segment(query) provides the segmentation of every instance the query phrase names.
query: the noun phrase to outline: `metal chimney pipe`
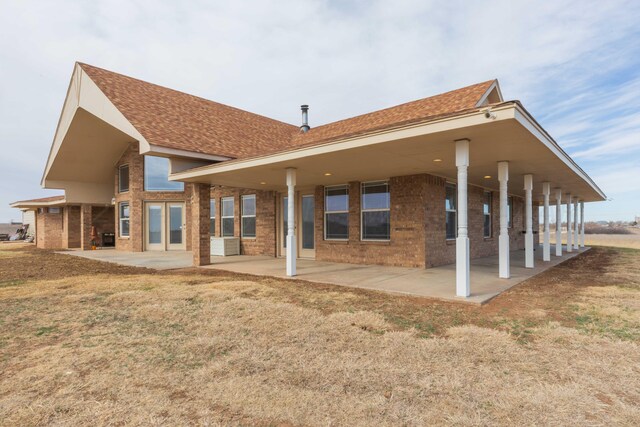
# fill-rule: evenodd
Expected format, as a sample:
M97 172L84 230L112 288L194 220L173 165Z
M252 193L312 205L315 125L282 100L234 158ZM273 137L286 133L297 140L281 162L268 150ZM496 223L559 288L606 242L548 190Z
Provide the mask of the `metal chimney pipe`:
M307 105L301 105L302 115L302 125L300 128L301 132L305 133L310 130L310 126L308 124L308 114L309 106Z

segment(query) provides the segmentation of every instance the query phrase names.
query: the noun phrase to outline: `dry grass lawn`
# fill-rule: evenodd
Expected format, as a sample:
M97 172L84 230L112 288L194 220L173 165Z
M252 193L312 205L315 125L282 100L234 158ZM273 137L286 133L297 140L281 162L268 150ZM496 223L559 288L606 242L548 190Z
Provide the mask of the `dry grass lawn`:
M122 267L15 245L0 247L0 425L40 425L424 425L429 424L496 425L640 425L640 251L597 247L508 291L483 307L390 295L363 290L218 272L189 270L160 273L138 268Z

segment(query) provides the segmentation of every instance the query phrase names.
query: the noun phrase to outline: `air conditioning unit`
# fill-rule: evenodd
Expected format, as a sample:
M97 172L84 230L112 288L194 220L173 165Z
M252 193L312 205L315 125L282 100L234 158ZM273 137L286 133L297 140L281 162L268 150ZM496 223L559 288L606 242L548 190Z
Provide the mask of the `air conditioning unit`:
M210 254L213 256L225 256L240 255L240 239L237 237L210 237Z

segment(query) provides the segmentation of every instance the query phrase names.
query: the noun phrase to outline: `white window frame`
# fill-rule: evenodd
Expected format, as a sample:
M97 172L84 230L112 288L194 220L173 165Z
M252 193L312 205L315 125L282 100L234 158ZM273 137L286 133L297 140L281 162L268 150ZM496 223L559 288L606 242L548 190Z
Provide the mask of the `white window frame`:
M493 237L493 225L492 221L493 217L492 213L493 203L493 192L489 190L485 190L483 194L483 236L485 239L489 239ZM484 224L486 215L489 217L489 235L485 234ZM488 194L488 213L484 213L484 207L486 203L487 199Z
M215 236L216 226L215 228L216 208L217 204L215 198L211 198L210 201L210 220L209 235L211 236ZM214 228L212 234L211 230L211 226L212 222Z
M257 234L257 220L256 222L257 205L256 194L251 194L249 195L242 195L241 200L241 237L251 239L255 239ZM244 218L254 218L255 224L255 234L251 236L245 235L244 224ZM245 211L245 200L253 198L254 204L254 208L255 210L253 215L246 215L244 211Z
M225 235L224 219L229 218L230 218L234 219L235 209L235 200L233 196L229 196L231 197L223 197L221 200L221 229L220 236L223 237L233 237L235 234L235 222L234 220L233 234L229 235ZM224 213L224 205L226 201L231 201L234 213L230 216L225 216Z
M445 237L447 241L452 241L456 240L457 236L457 223L458 219L457 214L457 183L451 182L445 182ZM449 212L455 212L455 226L454 224L455 236L453 237L448 237L446 234L447 233L446 226L446 219ZM446 187L453 187L455 191L454 192L454 200L453 204L455 207L455 209L446 209Z
M130 211L131 207L129 202L120 202L118 206L119 229L118 232L119 237L125 238L129 238L130 236L130 216L131 212ZM125 218L122 217L122 209L125 206L129 207L129 216ZM123 230L123 226L122 225L125 221L129 223L129 233L125 235L122 230Z
M390 195L389 180L379 180L377 181L370 181L361 183L361 188L360 197L361 201L360 205L361 209L360 218L360 237L361 241L370 241L389 242L391 235L391 230L389 227L389 238L385 239L380 239L364 238L364 212L389 212L389 222L390 220ZM367 185L370 186L378 186L383 184L387 186L387 194L389 194L389 203L388 208L366 209L364 207L364 189Z
M129 192L130 184L130 171L129 164L123 164L118 167L118 193L125 193ZM122 170L127 167L127 177L128 185L126 190L122 190Z
M333 241L349 241L349 227L347 226L347 238L327 238L327 215L330 214L346 213L348 219L349 211L349 196L350 198L349 185L347 184L342 184L340 185L325 186L324 191L323 210L324 208L323 217L324 226L323 228L324 240ZM347 193L347 209L338 211L327 211L326 201L327 195L327 191L336 188L342 188L346 189Z

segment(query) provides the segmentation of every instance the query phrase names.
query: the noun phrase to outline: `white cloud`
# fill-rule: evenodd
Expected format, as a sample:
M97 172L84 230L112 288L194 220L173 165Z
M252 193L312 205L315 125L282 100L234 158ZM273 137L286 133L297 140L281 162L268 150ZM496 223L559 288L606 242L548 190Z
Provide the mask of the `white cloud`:
M214 1L36 1L4 0L0 20L0 143L16 166L0 169L0 221L17 216L5 206L12 200L46 194L37 188L75 59L293 123L299 122L299 104L310 103L312 126L496 77L500 78L506 98L519 98L561 143L597 169L598 157L614 146L637 156L631 135L638 127L622 128L613 118L633 122L635 112L625 110L625 105L638 106L640 78L624 90L622 71L639 67L640 48L637 26L640 16L640 2L615 1L586 4L580 1L536 2L489 1L481 2L408 0L339 2L326 0ZM606 104L614 116L600 121Z

